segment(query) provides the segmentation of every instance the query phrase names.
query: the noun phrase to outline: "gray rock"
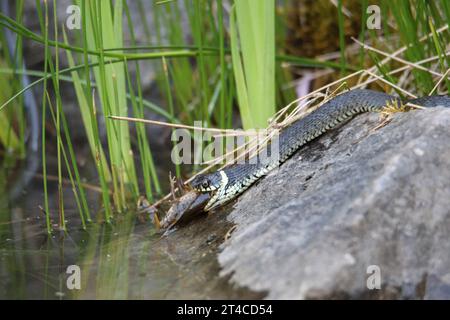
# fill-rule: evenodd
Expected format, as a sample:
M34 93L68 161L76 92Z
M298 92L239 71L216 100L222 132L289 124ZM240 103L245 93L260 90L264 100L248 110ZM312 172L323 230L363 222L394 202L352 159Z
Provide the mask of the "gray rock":
M380 123L379 114L362 115L310 144L240 197L228 219L237 224L237 229L231 238L222 245L223 250L218 257L222 275L231 275L230 281L256 291L268 291L267 298L282 299L326 298L403 298L450 299L450 109L437 108L394 115L392 121L384 127L376 128ZM381 289L369 290L367 286L367 268L372 265L380 267Z

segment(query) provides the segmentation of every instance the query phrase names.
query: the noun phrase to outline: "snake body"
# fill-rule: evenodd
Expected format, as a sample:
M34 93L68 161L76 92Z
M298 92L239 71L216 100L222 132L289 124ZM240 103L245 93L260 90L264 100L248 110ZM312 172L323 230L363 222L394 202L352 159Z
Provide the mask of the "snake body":
M198 176L191 182L191 186L196 190L203 193L211 193L212 195L204 210L208 211L218 207L241 194L264 175L287 160L301 147L342 123L348 121L356 115L367 112L381 112L387 105L398 104L402 102L399 98L385 93L364 89L358 89L345 92L324 103L321 107L293 123L279 134L278 146L279 154L273 158L267 150L260 151L269 153L268 161L257 161L253 164L241 164L233 165L212 173ZM439 106L450 107L450 96L428 96L407 101L407 102L425 107L435 107Z

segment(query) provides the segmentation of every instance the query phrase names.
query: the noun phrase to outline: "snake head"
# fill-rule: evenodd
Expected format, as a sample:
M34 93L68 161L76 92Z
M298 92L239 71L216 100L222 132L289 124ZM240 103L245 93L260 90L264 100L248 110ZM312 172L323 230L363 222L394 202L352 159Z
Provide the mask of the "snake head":
M197 176L197 177L192 180L191 185L195 190L203 193L208 192L215 191L219 189L221 185L222 181L222 178L220 174L221 173L215 172L214 173L202 175Z
M205 211L209 211L214 209L227 201L226 194L225 195L228 185L228 177L223 170L219 170L219 171L209 174L197 176L191 183L191 185L196 191L204 193L209 192L214 192L211 198L204 208Z

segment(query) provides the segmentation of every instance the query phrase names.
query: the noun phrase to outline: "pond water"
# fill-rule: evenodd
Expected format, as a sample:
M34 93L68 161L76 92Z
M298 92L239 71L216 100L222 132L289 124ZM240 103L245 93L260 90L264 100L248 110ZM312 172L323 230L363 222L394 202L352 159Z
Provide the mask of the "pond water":
M219 212L213 215L204 215L164 237L155 230L149 221L140 221L135 212L117 215L113 223L108 224L92 222L86 230L82 230L75 204L65 198L65 210L68 229L67 233L57 232L48 236L45 226L45 218L39 207L43 202L42 179L35 177L17 200L9 204L7 199L0 202L0 299L220 299L261 298L264 294L251 292L243 288L236 288L228 283L227 277L219 277L220 269L217 260L217 254L226 234L232 226L226 219L226 212ZM51 212L57 212L56 182L49 182ZM88 197L94 211L98 203L99 195L94 192L89 192ZM80 289L71 287L77 282L70 276L79 274ZM64 195L72 194L70 188L66 186ZM80 268L74 272L72 268Z

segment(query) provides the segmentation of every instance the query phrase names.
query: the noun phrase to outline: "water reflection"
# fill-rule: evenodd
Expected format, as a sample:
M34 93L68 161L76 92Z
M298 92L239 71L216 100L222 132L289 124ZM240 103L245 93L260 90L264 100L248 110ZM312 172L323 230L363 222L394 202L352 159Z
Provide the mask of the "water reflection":
M28 192L13 204L1 200L0 209L0 299L144 299L189 298L193 299L212 298L253 298L263 296L243 289L237 289L228 284L227 280L218 276L219 270L216 257L224 236L231 226L226 221L224 213L208 217L204 216L164 238L159 235L149 223L139 223L132 212L118 216L113 224L91 223L86 230L81 230L75 203L66 200L66 211L69 229L67 233L56 233L48 235L45 228L45 219L38 206L42 200L41 182L30 185ZM70 290L67 286L67 280L73 273L65 273L70 265L79 266L81 288ZM95 203L98 195L89 194L90 202ZM50 199L55 208L58 199ZM70 194L70 190L66 190L66 194Z

